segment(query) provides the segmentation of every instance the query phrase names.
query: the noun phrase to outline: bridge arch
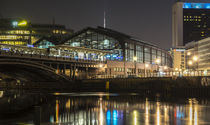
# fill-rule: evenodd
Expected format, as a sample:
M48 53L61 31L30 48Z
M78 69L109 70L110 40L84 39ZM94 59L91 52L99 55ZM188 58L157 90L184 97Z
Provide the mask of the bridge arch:
M51 67L47 66L43 64L31 61L24 60L18 59L0 59L0 73L2 73L4 74L20 80L30 82L28 81L37 82L44 82L44 81L48 82L53 81L57 81L68 80L66 77L55 73L55 69Z

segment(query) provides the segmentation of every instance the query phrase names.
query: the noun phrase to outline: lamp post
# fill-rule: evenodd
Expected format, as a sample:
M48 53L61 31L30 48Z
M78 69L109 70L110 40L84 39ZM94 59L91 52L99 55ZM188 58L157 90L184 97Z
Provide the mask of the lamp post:
M195 65L195 73L197 71L198 73L197 69L198 71L198 56L194 55L196 56L193 56L193 61L196 62ZM195 74L194 73L194 75L195 75Z
M157 70L159 73L159 65L161 61L158 57L155 61L155 62L157 65Z
M165 71L169 68L167 66L164 66L164 71ZM165 74L168 75L168 72Z
M136 68L137 57L135 55L133 58L135 65L135 75L137 75Z
M193 63L192 60L189 60L188 63L189 67L191 67ZM191 76L191 71L190 74Z
M148 66L150 65L146 64L144 66L144 77L146 77L146 68L150 67Z

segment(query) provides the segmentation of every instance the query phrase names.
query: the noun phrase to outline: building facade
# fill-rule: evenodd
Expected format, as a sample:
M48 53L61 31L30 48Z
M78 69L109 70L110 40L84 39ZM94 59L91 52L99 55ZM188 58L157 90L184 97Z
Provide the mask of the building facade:
M197 41L205 38L210 37L210 3L190 3L178 2L173 5L172 16L172 37L173 47L178 47L183 46L192 41Z
M101 27L93 28L89 27L75 33L72 37L65 42L64 41L64 45L68 46L77 47L81 47L93 49L102 50L110 52L109 54L104 55L103 60L106 60L107 62L106 70L106 74L113 75L113 74L118 75L135 75L147 72L151 72L164 71L163 67L167 68L171 68L172 66L172 59L169 53L165 50L160 48L155 45L152 44L132 37L114 30ZM97 55L95 55L95 58L98 59ZM82 57L87 59L87 56Z
M185 61L186 63L185 58L185 48L183 47L181 48L171 48L170 53L172 57L173 61L173 70L176 71L184 71L186 67L185 66Z
M187 62L188 62L186 66L187 66L188 69L195 70L210 70L210 48L209 50L210 46L210 37L208 38L207 38L194 42L192 42L186 45L186 58Z
M31 45L35 43L44 37L53 37L61 41L62 39L70 37L73 33L73 30L69 29L67 29L64 25L50 24L34 24L27 20L19 18L13 18L15 19L10 18L6 18L4 19L0 19L0 44L22 45Z

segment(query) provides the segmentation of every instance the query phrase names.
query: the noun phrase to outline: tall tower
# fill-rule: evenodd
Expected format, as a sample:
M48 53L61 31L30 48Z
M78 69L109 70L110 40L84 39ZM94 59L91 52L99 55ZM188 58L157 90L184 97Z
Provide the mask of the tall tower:
M172 44L173 44L172 46L174 47L183 46L183 4L182 2L178 2L174 4L172 10Z
M192 41L197 41L205 38L210 37L210 3L189 3L181 2L177 2L173 5L172 14L172 37L173 47L178 47L183 46Z

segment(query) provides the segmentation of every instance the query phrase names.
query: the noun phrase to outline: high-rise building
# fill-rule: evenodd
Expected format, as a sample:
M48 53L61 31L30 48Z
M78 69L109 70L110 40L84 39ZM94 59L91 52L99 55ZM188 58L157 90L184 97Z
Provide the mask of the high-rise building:
M0 44L22 45L30 45L35 43L44 37L53 37L57 39L55 40L63 41L61 40L69 37L73 34L73 30L69 29L67 29L64 25L52 24L34 24L27 20L19 18L3 18L5 19L0 19Z
M210 3L189 3L181 2L177 2L173 5L172 16L172 37L173 47L178 47L183 46L192 41L197 41L205 38L210 37Z

